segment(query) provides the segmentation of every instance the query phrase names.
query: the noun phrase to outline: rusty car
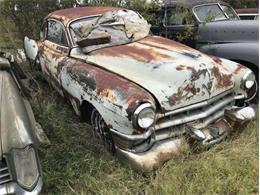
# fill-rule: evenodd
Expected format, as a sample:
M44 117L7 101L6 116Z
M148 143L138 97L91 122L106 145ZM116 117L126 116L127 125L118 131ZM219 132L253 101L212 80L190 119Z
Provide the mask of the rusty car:
M35 120L30 104L26 97L27 91L23 81L27 80L26 76L16 62L13 56L4 52L0 52L0 194L17 194L21 195L26 194L39 194L43 185L42 176L37 149L41 139L39 139L41 128Z
M122 8L106 7L80 7L54 11L47 16L43 23L39 41L35 41L25 36L24 41L24 46L28 58L40 67L47 80L58 92L62 96L68 98L77 114L92 125L95 133L103 142L108 151L140 171L150 171L156 169L176 154L191 140L206 147L209 147L220 142L232 132L236 124L245 124L255 117L255 111L250 105L250 101L255 95L257 90L254 72L242 65L225 59L209 56L189 47L168 39L150 34L150 26L144 18L134 11Z
M220 0L178 0L174 1L167 1L157 10L150 10L155 16L156 20L150 22L152 25L151 31L156 35L158 35L181 42L207 54L216 56L234 61L242 64L250 68L255 73L258 82L259 72L259 26L258 21L250 20L240 20L239 17L233 8L227 3Z

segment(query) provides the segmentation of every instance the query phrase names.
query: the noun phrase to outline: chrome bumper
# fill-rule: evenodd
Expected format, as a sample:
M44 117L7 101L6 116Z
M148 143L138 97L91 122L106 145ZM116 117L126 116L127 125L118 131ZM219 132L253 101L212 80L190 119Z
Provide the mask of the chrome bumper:
M188 143L187 141L191 140L196 141L207 147L216 144L220 142L232 131L237 124L242 124L251 120L255 118L255 112L253 108L249 107L243 108L234 108L225 110L224 116L215 121L207 127L202 129L196 128L196 124L187 124L185 133L188 139L184 139L184 136L180 137L180 136L159 141L155 137L155 133L154 129L149 129L145 134L141 135L126 135L122 134L115 130L111 130L113 137L118 141L115 141L116 145L116 154L119 159L130 164L133 168L144 172L148 172L156 169L162 165L165 162L170 159L175 155L179 153L182 149ZM147 142L145 148L149 148L140 152L139 153L135 146L138 143L145 144L143 143ZM132 148L126 148L121 147L122 145L127 146L132 146ZM120 145L116 143L125 143Z
M135 153L121 149L117 147L116 149L117 151L117 156L121 161L129 163L134 169L139 170L143 172L148 172L156 169L162 165L165 161L169 160L175 155L179 153L183 145L183 141L180 139L170 139L166 141L156 142L150 150L140 153Z
M5 183L7 184L0 185L0 194L3 195L9 194L26 195L36 195L40 194L43 184L42 177L39 177L38 181L36 185L33 189L32 191L25 190L24 188L20 187L17 183L13 182Z

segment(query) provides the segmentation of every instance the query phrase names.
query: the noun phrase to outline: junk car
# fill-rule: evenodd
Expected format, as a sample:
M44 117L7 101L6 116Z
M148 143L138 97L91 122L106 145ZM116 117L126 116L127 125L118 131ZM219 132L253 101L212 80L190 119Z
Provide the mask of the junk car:
M17 194L21 195L26 194L39 194L43 186L42 175L37 152L37 147L39 144L38 133L40 128L34 117L30 104L26 97L27 92L22 80L26 79L25 75L14 59L14 57L8 53L0 52L0 145L0 194Z
M153 20L149 21L152 25L152 31L154 34L163 36L167 38L176 40L199 50L210 55L212 55L228 59L242 64L250 68L255 74L258 81L259 73L259 26L258 21L250 20L240 20L239 17L233 8L228 4L222 1L214 0L179 0L175 1L167 1L156 10L150 10L151 14L154 14Z
M168 39L150 34L150 26L146 20L136 12L122 8L104 7L79 7L55 11L49 14L43 22L40 40L36 41L25 37L24 44L28 58L36 64L40 65L42 71L46 78L61 95L69 99L76 113L92 125L95 133L103 141L106 148L125 162L142 171L148 171L156 169L180 151L188 138L208 147L221 141L232 131L235 124L243 124L254 118L255 112L249 103L257 91L254 73L243 65L225 59L209 56L189 47Z

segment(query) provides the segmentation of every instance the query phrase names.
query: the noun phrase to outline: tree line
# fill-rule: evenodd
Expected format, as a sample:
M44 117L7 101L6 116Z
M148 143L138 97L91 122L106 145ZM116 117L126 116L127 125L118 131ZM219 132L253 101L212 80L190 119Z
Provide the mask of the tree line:
M19 38L23 39L24 36L28 36L35 39L39 38L40 27L44 17L49 13L55 10L78 6L80 2L80 4L86 6L117 6L124 7L135 10L139 11L141 15L142 15L149 21L153 20L154 15L145 10L149 10L158 8L158 4L160 0L151 0L148 4L146 0L2 0L0 3L0 18L9 20L13 24L14 24L18 33ZM230 3L234 8L258 7L258 0L226 0L226 2Z

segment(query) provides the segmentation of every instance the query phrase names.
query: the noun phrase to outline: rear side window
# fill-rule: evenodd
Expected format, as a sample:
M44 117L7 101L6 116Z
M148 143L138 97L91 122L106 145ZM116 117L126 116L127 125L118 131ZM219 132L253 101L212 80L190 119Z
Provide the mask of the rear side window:
M48 21L48 25L47 40L48 40L57 44L64 46L68 46L67 41L66 35L62 24L59 22L53 20L49 20L51 21Z
M195 22L191 13L188 8L180 6L175 6L177 7L168 8L167 11L167 25L191 25L195 23Z

